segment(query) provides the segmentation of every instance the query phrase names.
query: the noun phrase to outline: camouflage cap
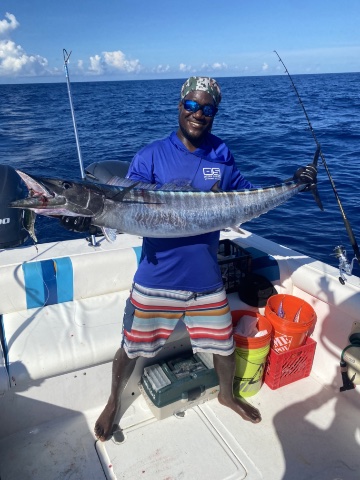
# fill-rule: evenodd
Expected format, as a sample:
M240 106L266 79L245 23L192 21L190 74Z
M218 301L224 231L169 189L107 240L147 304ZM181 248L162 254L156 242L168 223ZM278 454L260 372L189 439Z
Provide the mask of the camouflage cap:
M220 87L214 78L206 77L193 76L188 79L183 85L181 91L181 100L185 98L190 92L198 90L207 92L211 95L214 101L216 106L218 106L221 100L221 92Z

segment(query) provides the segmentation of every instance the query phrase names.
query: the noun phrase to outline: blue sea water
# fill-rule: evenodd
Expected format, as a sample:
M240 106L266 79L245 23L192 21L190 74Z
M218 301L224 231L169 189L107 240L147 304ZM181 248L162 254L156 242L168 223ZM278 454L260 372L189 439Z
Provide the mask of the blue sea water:
M312 161L316 146L304 114L288 77L282 76L218 78L223 93L223 100L212 131L227 142L242 173L254 184L264 186L289 178L297 168ZM169 80L72 83L71 88L84 166L104 160L131 160L136 151L153 140L164 137L177 128L179 92L184 79ZM63 83L48 84L0 85L0 162L31 174L80 180L80 170L65 78ZM360 73L345 74L294 75L293 79L306 109L348 219L355 235L359 237L358 210L360 187L358 179L360 171ZM329 179L324 167L319 165L318 187L325 209L324 213L319 210L310 193L301 193L282 206L244 225L248 230L330 264L337 265L337 260L331 255L335 245L344 244L350 258L353 253ZM38 217L36 228L39 243L69 238L79 238L78 234L68 232L60 227L57 220Z

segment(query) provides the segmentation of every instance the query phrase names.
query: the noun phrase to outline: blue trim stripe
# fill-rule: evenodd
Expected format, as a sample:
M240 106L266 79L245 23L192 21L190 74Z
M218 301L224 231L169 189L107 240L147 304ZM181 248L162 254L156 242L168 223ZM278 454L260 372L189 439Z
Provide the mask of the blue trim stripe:
M140 246L136 246L138 247L132 247L136 255L137 259L137 264L139 265L141 259L142 251L142 247Z
M25 286L27 309L34 308L42 306L45 304L45 295L44 284L42 274L41 262L31 262L22 264L24 274Z
M45 305L52 305L58 303L57 288L57 282L56 275L55 264L53 260L46 260L40 262L42 271L43 281L44 294L45 298Z
M37 262L24 263L22 266L24 274L27 308L35 308L64 302L73 300L73 271L71 259L68 257L65 258L45 260Z
M55 260L56 269L57 285L57 289L58 303L62 303L74 300L73 270L72 263L70 257L65 257L63 258L59 258Z

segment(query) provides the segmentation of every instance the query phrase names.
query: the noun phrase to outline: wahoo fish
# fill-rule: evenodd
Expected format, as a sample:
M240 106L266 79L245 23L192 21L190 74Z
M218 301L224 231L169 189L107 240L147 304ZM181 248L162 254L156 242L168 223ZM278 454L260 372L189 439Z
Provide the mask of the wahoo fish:
M217 183L211 191L198 191L189 186L164 185L161 189L153 185L126 179L116 179L116 185L89 183L85 181L80 182L31 176L21 171L17 171L29 189L29 197L11 202L11 207L33 210L37 214L52 216L83 216L92 218L91 224L102 228L105 234L108 229L140 236L163 238L193 236L232 227L236 228L243 223L251 220L282 204L307 187L316 188L315 184L310 185L296 180L287 181L281 184L267 187L233 191L220 191Z

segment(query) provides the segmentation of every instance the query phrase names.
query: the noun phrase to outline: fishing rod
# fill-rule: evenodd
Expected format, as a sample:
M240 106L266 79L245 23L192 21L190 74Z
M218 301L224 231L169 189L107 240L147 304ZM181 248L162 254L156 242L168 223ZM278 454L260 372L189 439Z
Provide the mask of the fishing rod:
M65 48L63 50L64 63L64 67L67 83L67 87L70 105L75 136L78 156L79 163L81 176L82 180L85 180L86 178L85 170L84 170L82 157L80 145L77 128L72 98L69 73L67 64L68 64L69 59L72 52L68 53ZM91 234L90 239L89 246L99 246L99 244L96 240L95 234Z
M64 67L67 83L67 87L70 105L71 111L74 130L79 161L80 169L81 176L84 181L86 177L84 169L83 164L80 145L79 141L77 128L74 109L73 105L72 98L70 83L70 79L67 65L72 51L68 55L67 50L63 49L64 63Z
M334 182L321 149L321 146L316 136L303 102L292 78L282 59L276 50L274 51L285 70L285 71L289 78L304 113L314 140L316 144L318 151L327 174L340 210L348 236L355 256L350 263L346 257L346 252L343 246L340 245L334 248L334 254L339 260L339 264L340 276L339 280L343 285L345 281L344 273L351 275L354 261L356 259L360 265L360 251L356 240L349 221L344 210Z

